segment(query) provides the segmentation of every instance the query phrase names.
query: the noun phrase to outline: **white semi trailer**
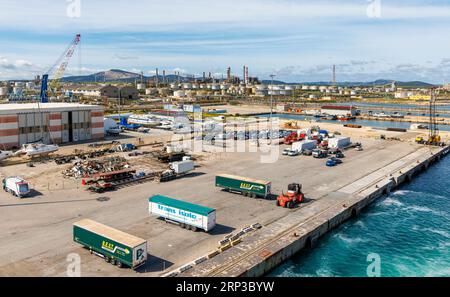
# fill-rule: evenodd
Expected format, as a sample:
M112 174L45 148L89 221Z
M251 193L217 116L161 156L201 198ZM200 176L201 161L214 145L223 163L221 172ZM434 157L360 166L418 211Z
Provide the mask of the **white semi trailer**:
M183 228L189 229L195 231L198 229L202 229L207 232L214 228L216 224L216 210L214 209L183 201L178 200L160 195L156 195L149 198L149 211L150 215L156 215L165 219L166 221L178 224Z

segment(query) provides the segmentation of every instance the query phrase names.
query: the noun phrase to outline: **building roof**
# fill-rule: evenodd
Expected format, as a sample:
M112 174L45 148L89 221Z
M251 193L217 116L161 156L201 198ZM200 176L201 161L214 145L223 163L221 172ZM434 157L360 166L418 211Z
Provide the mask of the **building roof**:
M205 216L215 211L214 209L183 201L178 200L164 196L160 195L156 195L149 198L149 201L154 203L158 203L163 205L180 209L187 211Z
M352 110L356 108L352 106L337 106L329 105L325 105L324 107L323 105L321 109L325 109L342 110Z
M35 112L39 112L39 106L41 112L55 112L79 110L87 110L85 111L94 110L104 110L103 106L95 105L88 105L76 103L41 103L38 107L38 103L16 103L12 104L0 104L0 116L1 114L26 113Z

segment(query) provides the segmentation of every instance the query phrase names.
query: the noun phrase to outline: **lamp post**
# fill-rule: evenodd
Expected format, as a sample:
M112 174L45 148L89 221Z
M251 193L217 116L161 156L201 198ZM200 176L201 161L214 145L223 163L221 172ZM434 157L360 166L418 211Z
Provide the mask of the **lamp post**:
M277 75L272 74L270 75L271 79L271 88L270 105L270 120L272 120L273 108L273 85L274 77Z

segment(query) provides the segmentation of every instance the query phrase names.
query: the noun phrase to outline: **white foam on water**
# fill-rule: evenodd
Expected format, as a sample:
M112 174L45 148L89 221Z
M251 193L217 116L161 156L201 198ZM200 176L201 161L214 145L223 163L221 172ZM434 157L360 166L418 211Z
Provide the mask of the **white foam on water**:
M370 241L368 239L364 239L360 237L350 238L342 234L337 234L334 236L341 240L345 242L350 245L353 244L365 242L366 242Z
M354 225L358 226L362 228L366 228L366 224L361 220L358 220Z
M435 215L446 217L447 217L447 214L444 212L432 209L428 207L424 206L412 205L414 206L409 206L405 207L405 210L415 212L420 212L431 213Z
M443 230L432 228L426 228L422 230L426 231L431 232L442 236L446 238L449 238L450 240L450 232Z
M417 194L417 192L415 192L407 190L398 190L396 191L392 193L391 192L391 196L406 196L410 194Z
M380 204L386 206L397 206L399 207L404 205L404 203L403 203L398 200L391 197L387 197L387 198L383 200Z

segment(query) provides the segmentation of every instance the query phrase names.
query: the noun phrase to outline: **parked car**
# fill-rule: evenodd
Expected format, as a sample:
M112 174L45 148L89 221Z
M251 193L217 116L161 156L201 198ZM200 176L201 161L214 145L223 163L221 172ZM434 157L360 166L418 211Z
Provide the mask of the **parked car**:
M328 159L326 163L326 166L331 167L333 167L337 165L335 161L332 159Z
M299 154L300 153L296 150L290 150L288 153L289 156L298 156Z
M309 156L313 155L312 154L312 150L303 150L302 155Z
M338 152L335 154L336 158L342 159L340 158L345 158L345 156L342 152Z
M284 149L282 153L282 155L288 155L291 150L292 149Z
M335 157L333 157L329 159L332 160L337 164L335 165L341 164L344 162L340 159Z
M355 148L356 151L363 151L363 149L361 145L357 146Z

